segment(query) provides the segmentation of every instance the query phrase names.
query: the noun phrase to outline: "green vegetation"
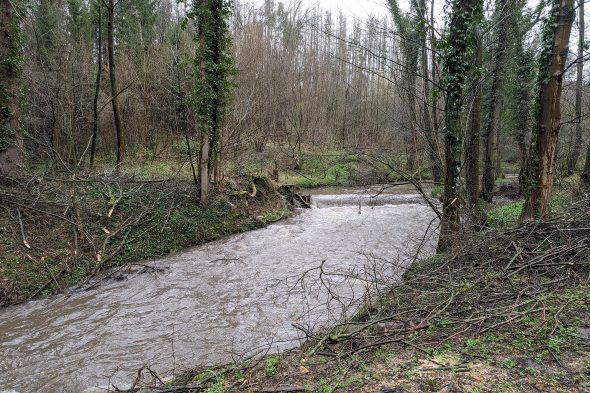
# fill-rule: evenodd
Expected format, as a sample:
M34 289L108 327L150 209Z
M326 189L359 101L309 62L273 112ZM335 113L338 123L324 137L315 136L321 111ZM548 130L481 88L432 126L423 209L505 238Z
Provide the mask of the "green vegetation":
M351 154L335 154L314 154L304 155L302 167L300 171L291 170L281 178L281 182L288 184L293 184L302 188L312 188L326 186L350 186L356 183L354 176L356 172L359 161L358 156Z
M489 212L487 218L489 224L498 225L503 225L517 222L522 212L524 205L524 201L518 201L510 203L498 207Z
M265 372L266 376L271 377L273 377L277 373L281 363L281 358L278 356L269 356L265 361Z
M44 184L44 199L23 209L17 202L26 197L20 189L11 190L15 195L2 196L2 202L12 209L10 215L3 216L0 225L0 254L4 257L0 268L0 304L7 304L57 292L77 283L102 270L122 266L134 262L156 258L235 233L246 231L290 216L291 210L284 199L276 193L269 182L246 177L220 186L207 207L199 206L194 185L187 181L142 181L124 177L116 179L101 179L79 183L73 188L72 183L58 180ZM254 181L259 189L254 197L248 191ZM64 205L76 213L63 216ZM79 236L83 228L86 237Z

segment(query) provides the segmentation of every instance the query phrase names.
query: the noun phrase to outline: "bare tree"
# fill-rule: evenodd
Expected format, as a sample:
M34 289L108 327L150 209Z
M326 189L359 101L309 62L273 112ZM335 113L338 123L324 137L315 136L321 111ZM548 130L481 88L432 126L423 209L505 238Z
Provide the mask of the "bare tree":
M116 135L117 144L116 153L116 160L117 168L121 166L124 153L124 146L123 133L119 108L118 99L119 91L117 85L115 62L115 49L114 26L114 21L115 9L121 0L108 0L108 4L105 2L108 17L107 30L107 36L109 73L111 92L111 101L113 113Z
M93 128L90 152L90 167L93 168L96 152L96 145L99 126L99 112L98 103L100 95L100 88L102 77L102 37L102 0L97 0L97 11L98 23L96 43L97 43L97 69L95 87L95 92L93 102Z

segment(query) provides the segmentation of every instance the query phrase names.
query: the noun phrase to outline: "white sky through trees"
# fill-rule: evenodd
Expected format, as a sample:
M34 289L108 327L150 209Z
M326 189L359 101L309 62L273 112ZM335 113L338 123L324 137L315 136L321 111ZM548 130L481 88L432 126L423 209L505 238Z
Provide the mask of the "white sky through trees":
M316 6L322 9L329 10L336 14L340 9L345 16L364 18L371 14L378 16L383 16L388 15L389 11L386 0L301 0L304 5L308 7L312 7ZM408 9L409 0L399 0L401 9ZM442 12L442 8L446 0L438 0L436 4L439 9L439 12ZM529 5L534 6L538 4L540 0L529 0ZM289 3L289 0L281 0L285 3ZM263 3L263 0L257 0L258 3ZM290 0L294 1L298 0Z

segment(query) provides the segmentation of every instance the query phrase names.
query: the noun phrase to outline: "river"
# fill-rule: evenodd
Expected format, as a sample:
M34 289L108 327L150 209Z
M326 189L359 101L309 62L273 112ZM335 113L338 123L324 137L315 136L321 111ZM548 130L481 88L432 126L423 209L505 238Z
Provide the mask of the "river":
M147 364L163 376L191 366L217 364L265 348L276 351L298 345L302 333L293 324L316 328L332 323L342 317L341 310L316 280L320 270L310 270L323 264L324 272L353 272L364 277L377 270L394 280L419 249L421 257L432 253L436 236L431 233L423 244L423 236L436 216L427 204L406 188L395 189L376 198L369 197L377 190L345 189L317 189L311 199L316 208L298 211L294 217L261 229L233 236L146 264L159 271L137 267L125 274L117 274L91 290L80 290L67 294L0 309L0 393L57 392L80 392L89 387L114 385L123 387L133 380L139 368ZM333 289L343 294L341 299L359 300L366 282L356 277L328 276ZM308 270L305 280L297 280Z

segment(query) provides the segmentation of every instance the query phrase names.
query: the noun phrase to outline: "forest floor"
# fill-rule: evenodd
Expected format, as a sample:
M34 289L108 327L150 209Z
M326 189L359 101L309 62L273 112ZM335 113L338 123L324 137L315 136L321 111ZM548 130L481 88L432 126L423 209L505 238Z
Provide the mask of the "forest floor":
M79 175L74 181L71 176L51 178L36 176L24 185L0 188L0 204L4 207L0 218L0 306L16 303L64 291L73 285L83 283L100 272L138 262L153 259L232 234L260 227L291 215L292 209L287 200L276 192L274 186L264 177L244 176L225 181L213 189L210 202L204 208L199 205L195 186L191 181L169 178L163 180L128 175L106 175L97 172Z
M346 321L323 333L304 332L309 338L303 346L281 354L252 358L214 369L196 369L168 381L160 388L155 388L160 382L145 371L146 380L139 379L133 391L216 392L361 392L384 393L455 392L475 393L492 392L590 392L590 199L590 195L573 194L568 191L559 193L555 199L553 219L531 224L517 224L522 202L504 204L490 212L488 224L484 229L468 234L454 254L436 256L416 263L406 271L402 282L390 284L367 296L367 304L352 320Z

